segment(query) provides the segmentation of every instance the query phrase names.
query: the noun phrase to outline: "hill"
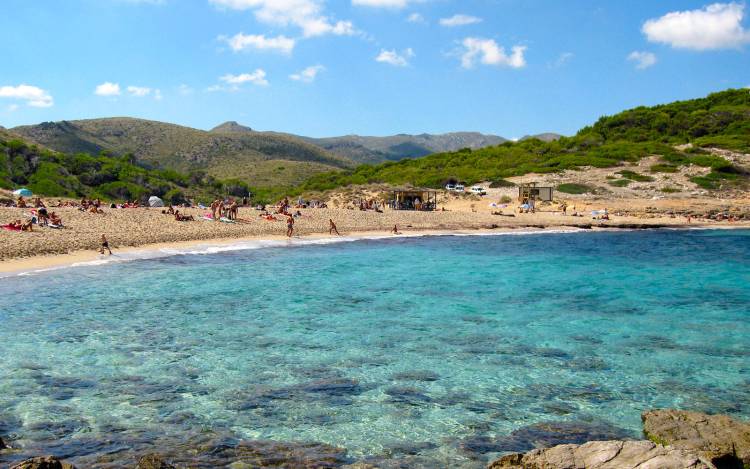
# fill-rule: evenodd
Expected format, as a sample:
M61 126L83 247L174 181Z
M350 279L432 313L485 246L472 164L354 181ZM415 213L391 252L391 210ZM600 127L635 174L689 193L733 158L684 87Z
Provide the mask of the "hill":
M227 121L217 126L210 130L210 132L219 133L249 133L254 132L252 128L242 125L235 121Z
M508 140L494 135L487 135L475 132L455 132L443 134L422 134L416 135L400 134L392 136L379 137L350 135L338 137L320 138L301 137L306 141L332 153L359 163L378 163L386 161L396 161L407 158L417 158L434 153L456 151L462 148L477 149L502 143Z
M547 142L554 141L560 139L562 135L555 133L540 133L542 134L530 135L525 136L520 139L521 141L531 139L536 139Z
M703 147L714 147L750 153L750 91L743 89L715 93L703 98L650 107L641 107L625 111L616 115L603 117L593 125L580 130L576 135L547 142L534 138L516 142L508 142L474 151L470 149L435 154L418 159L362 166L349 171L316 175L304 183L299 190L310 191L328 190L352 184L384 183L434 187L440 187L451 178L470 184L482 181L493 181L497 184L503 184L503 178L531 173L548 173L585 167L612 167L627 162L635 162L646 156L658 155L660 162L649 167L652 172L675 172L678 167L692 164L711 169L707 174L692 178L692 182L702 188L712 190L732 187L747 183L747 171L723 158L702 150ZM692 147L684 151L678 150L674 146L691 143Z
M220 196L232 195L240 198L248 194L249 188L246 183L236 180L220 181L202 172L185 174L170 170L145 168L136 164L134 156L128 154L116 157L104 153L97 156L84 153L61 153L30 144L7 132L0 131L0 188L7 189L27 187L37 194L47 196L100 198L106 200L144 200L153 194L173 203L181 203L189 198L205 202Z
M37 125L16 127L10 130L30 141L61 152L98 154L102 151L108 151L115 155L131 154L144 166L184 171L202 170L216 178L237 177L257 186L297 183L315 173L353 167L352 161L330 153L300 139L275 133L257 132L235 123L226 123L210 132L172 124L133 118L106 118L98 119L53 122L47 122Z

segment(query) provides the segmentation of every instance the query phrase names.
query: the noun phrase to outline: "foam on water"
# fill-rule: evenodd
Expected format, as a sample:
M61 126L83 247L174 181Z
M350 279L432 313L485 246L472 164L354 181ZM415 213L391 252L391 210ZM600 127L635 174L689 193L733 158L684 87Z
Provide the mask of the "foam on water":
M347 460L370 459L379 467L481 467L498 453L528 449L531 445L640 435L640 411L656 407L675 407L750 418L750 231L664 231L560 233L550 236L473 236L337 238L248 242L152 252L153 257L5 278L0 283L0 435L23 451L0 454L0 463L32 453L61 454L84 467L97 467L105 460L130 462L131 452L154 450L187 455L196 436L217 435L222 448L235 439L326 443L348 450ZM255 443L254 451L295 452L301 447ZM205 456L203 466L224 465L216 450ZM326 453L330 447L316 446L303 450Z

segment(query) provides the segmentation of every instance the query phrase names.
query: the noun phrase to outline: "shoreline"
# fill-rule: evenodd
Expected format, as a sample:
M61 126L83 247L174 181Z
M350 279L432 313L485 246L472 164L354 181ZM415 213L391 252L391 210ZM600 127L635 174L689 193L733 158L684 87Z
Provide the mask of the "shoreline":
M222 237L181 241L150 243L134 246L116 247L112 256L99 254L98 250L82 250L61 254L49 254L0 260L0 278L37 273L65 268L90 266L182 255L192 255L211 254L235 250L245 250L271 247L298 246L369 240L428 237L428 236L466 236L551 234L613 231L633 231L663 229L673 230L750 229L750 224L738 224L733 226L704 224L685 225L620 223L615 225L533 225L517 227L501 226L494 228L479 227L461 230L447 230L433 229L413 230L395 235L373 230L355 231L338 236L332 236L325 232L306 233L289 238L282 235L263 235L232 237Z

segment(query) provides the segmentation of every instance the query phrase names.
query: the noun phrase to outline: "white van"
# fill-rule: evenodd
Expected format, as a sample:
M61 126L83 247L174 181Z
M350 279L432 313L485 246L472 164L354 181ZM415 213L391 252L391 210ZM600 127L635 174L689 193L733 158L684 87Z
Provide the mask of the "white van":
M481 196L486 195L486 191L483 187L479 186L473 186L470 188L470 192L474 194L479 195Z
M457 192L461 192L461 193L465 191L465 186L463 185L458 184L457 186L456 184L454 191Z

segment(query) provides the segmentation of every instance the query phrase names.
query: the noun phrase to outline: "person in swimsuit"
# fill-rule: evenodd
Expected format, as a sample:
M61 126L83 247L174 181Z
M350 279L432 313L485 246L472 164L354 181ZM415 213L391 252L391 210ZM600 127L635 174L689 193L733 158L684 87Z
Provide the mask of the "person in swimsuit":
M292 237L294 228L294 219L291 215L287 215L287 231L286 233L287 237Z
M329 235L333 234L335 232L336 235L340 236L340 233L339 233L335 224L332 219L329 219Z
M103 233L101 236L101 243L100 254L104 254L105 248L109 253L109 255L112 255L112 252L109 246L108 241L105 235Z

